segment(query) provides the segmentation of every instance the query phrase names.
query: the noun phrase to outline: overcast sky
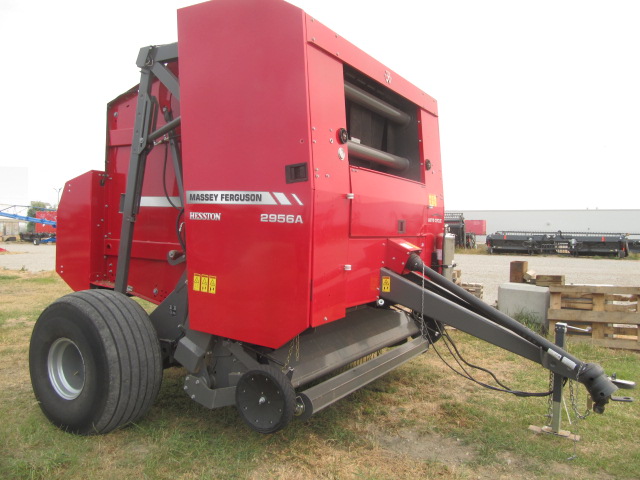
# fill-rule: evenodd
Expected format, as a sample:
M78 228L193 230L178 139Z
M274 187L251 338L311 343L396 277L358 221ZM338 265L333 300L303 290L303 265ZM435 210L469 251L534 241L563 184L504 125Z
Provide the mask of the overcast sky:
M380 0L295 0L291 1L438 100L446 209L535 209L640 208L640 2L635 0L438 1ZM27 166L29 170L29 199L56 202L56 188L87 170L104 168L105 104L140 81L135 62L139 47L177 41L176 8L199 2L170 0L92 1L0 0L0 40L3 46L0 166Z

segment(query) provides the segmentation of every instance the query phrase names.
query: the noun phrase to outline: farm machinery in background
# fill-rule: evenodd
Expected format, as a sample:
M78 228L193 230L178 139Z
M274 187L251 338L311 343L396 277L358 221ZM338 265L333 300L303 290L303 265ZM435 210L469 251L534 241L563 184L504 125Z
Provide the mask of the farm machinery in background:
M459 248L476 248L478 235L486 235L486 220L466 220L463 213L457 212L445 212L445 222L447 230L452 234L455 235L455 246Z
M538 254L561 254L575 256L616 256L621 258L628 257L631 245L628 234L616 233L576 232L537 232L515 231L500 231L486 236L486 245L489 253L517 253L533 255Z
M35 217L6 212L10 208L20 207L18 206L13 206L0 211L0 217L3 217L26 222L31 222L35 224L35 232L20 232L19 235L20 240L32 243L36 245L43 243L56 243L57 210L38 210ZM24 208L32 208L30 207L21 207Z
M234 405L247 425L261 433L276 432L296 417L303 420L427 350L446 335L445 323L533 361L557 374L584 384L600 414L618 387L599 365L583 362L465 291L442 276L452 263L446 241L437 105L434 99L297 8L281 0L216 0L178 10L178 43L141 48L136 62L141 71L141 83L108 104L105 171L90 171L65 183L58 214L57 273L76 291L47 306L34 325L28 358L34 393L46 417L61 429L80 434L104 433L140 419L154 403L165 367L180 366L185 370L183 391L194 401L210 409ZM130 296L156 304L150 316Z

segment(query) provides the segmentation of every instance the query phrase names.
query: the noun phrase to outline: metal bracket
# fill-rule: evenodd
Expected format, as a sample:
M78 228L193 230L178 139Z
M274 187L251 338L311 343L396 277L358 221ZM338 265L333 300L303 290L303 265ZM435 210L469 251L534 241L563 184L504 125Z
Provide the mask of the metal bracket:
M191 375L187 375L183 389L188 396L193 400L210 409L221 407L234 405L235 401L235 395L236 387L214 388L210 388L201 377Z

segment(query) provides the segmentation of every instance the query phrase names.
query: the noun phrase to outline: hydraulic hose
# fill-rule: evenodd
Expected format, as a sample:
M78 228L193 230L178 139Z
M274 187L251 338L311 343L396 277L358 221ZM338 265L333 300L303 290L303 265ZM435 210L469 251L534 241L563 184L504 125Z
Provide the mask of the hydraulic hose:
M570 377L584 384L594 402L594 412L602 413L611 396L618 388L613 384L600 365L591 363L584 363L561 348L527 328L515 320L487 304L427 266L417 254L411 253L405 267L416 274L423 274L434 284L462 300L470 309L521 337L531 343L542 348L550 355L566 366L572 372Z

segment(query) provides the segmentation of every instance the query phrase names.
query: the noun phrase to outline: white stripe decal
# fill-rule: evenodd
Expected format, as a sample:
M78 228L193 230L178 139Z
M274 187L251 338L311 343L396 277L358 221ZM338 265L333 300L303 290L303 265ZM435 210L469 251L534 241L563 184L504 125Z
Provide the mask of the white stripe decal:
M298 198L296 194L291 194L296 201L300 206L303 206L303 202Z
M284 193L274 192L273 193L273 194L276 198L278 202L282 205L291 205L291 203Z
M167 198L168 197L161 196L142 196L140 200L140 207L172 207L171 203L177 207L182 207L181 201L179 197L170 197L171 204Z

